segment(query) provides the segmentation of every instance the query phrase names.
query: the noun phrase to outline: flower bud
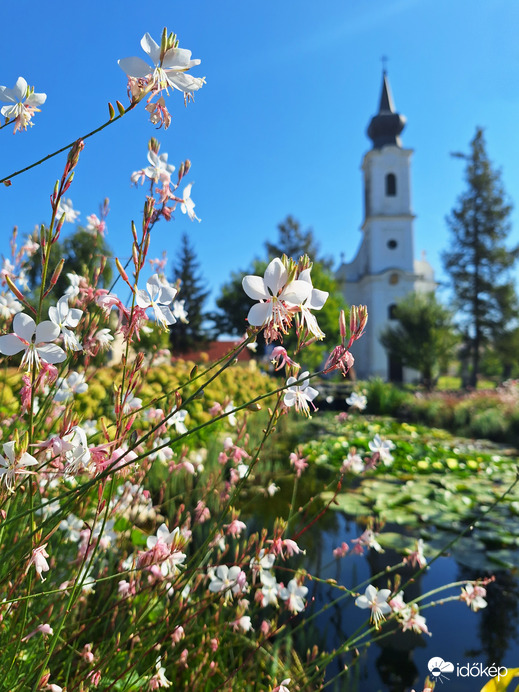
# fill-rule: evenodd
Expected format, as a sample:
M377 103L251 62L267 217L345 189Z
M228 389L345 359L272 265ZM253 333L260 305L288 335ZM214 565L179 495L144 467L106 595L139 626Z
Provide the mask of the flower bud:
M117 99L116 103L119 113L120 117L121 116L125 114L125 108L122 103L120 103Z
M56 284L59 277L62 271L65 262L65 258L62 258L55 269L51 278L50 281L51 286L53 286Z
M112 104L109 101L108 105L109 113L109 119L112 120L115 116L115 111Z

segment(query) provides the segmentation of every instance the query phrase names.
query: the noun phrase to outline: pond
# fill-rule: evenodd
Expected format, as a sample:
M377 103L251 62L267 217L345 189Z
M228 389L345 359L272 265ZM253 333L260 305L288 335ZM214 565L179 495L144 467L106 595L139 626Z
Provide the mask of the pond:
M376 580L374 576L401 562L405 549L412 547L420 536L425 539L428 562L467 526L478 524L452 547L447 557L437 558L419 577L411 567L399 570L404 588L404 600L408 602L452 582L495 576L495 582L487 585L487 607L475 612L459 600L421 610L432 636L400 630L360 649L357 659L349 653L336 659L327 670L328 690L353 692L421 692L432 658L452 663L454 669L437 676L437 688L443 683L447 692L479 692L489 678L483 671L490 666L519 668L519 487L495 504L516 477L517 453L485 443L455 438L442 431L406 425L383 419L338 421L329 416L302 449L311 463L299 482L296 506L304 506L310 498L319 496L326 504L334 497L335 501L315 524L311 520L325 505L321 504L290 529L306 555L300 565L321 580L334 580L340 585L363 592L370 582L379 588L388 588L387 577ZM296 646L302 655L315 644L327 652L338 648L366 622L366 611L355 606L353 597L338 599L342 593L332 585L306 580L309 591L304 627L297 627L303 616L295 620ZM395 441L393 464L359 475L346 474L340 495L323 489L336 474L351 447L367 450L370 438L379 433ZM335 559L332 551L344 542L350 543L363 532L370 517L374 517L384 551L355 556L350 549L344 558ZM251 513L265 523L285 514L294 486L280 478L280 493ZM460 585L435 597L460 596ZM350 669L334 681L346 665Z
M488 679L484 677L464 676L468 663L476 673L475 663L487 666L494 664L513 668L519 666L519 582L510 571L497 571L496 582L487 587L487 608L474 613L462 602L453 602L423 610L431 636L400 632L375 643L363 652L347 674L328 689L344 692L407 692L412 689L421 692L430 658L439 657L454 664L454 672L444 675L445 692L478 692ZM301 545L311 545L305 560L309 572L325 579L334 579L340 584L350 587L366 581L371 582L372 575L379 573L385 566L397 563L401 558L392 549L380 554L372 550L368 556L350 555L335 560L331 554L335 547L360 535L359 526L341 513L335 513L336 525L323 530L315 524L300 541ZM313 638L326 644L328 650L336 648L365 622L365 613L354 605L353 599L345 599L316 617L315 625L305 633L308 645ZM406 601L449 583L463 579L475 579L484 575L459 564L451 557L441 557L405 591ZM307 615L317 611L337 598L337 591L331 586L309 582L309 596L315 599ZM334 662L328 672L328 679L332 678L346 665L352 665L349 656ZM408 571L402 575L405 582L412 573ZM385 583L373 582L381 588ZM451 593L460 593L457 586Z

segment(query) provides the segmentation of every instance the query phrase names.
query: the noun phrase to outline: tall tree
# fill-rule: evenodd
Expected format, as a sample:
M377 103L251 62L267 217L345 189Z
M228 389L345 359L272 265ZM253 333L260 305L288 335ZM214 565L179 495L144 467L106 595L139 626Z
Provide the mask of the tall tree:
M319 257L319 245L316 241L311 227L303 232L300 222L289 214L277 227L278 231L278 239L276 243L265 242L265 246L269 259L280 257L284 254L295 259L306 254L314 261L318 261L329 269L333 262L328 258Z
M433 389L439 374L446 370L449 360L458 341L458 337L453 327L451 312L438 302L433 293L410 293L397 304L394 313L395 324L385 328L381 334L380 341L389 354L400 360L404 365L420 372L422 384L429 390Z
M208 340L208 334L203 325L208 316L203 311L204 304L210 292L205 290L205 282L199 271L199 264L193 247L190 243L187 235L183 233L181 241L181 249L178 261L173 270L173 282L180 281L179 301L184 301L184 309L187 313L187 322L179 320L170 328L170 341L174 354L181 354L198 348Z
M471 365L467 384L476 388L480 364L481 352L484 344L497 338L518 314L514 287L509 272L519 255L519 247L508 248L505 243L510 230L509 218L511 207L503 187L499 170L494 169L487 155L482 128L478 128L470 146L470 154L453 154L467 161L465 176L468 188L460 196L447 221L452 233L451 247L442 257L446 271L451 275L455 300L455 306L459 312L461 322L466 341L465 345Z

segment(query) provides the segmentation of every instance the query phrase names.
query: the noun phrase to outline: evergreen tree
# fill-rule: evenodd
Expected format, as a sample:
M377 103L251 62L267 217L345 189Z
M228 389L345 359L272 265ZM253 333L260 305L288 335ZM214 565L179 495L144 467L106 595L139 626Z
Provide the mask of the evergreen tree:
M295 259L306 254L314 261L318 261L329 269L333 262L328 258L319 258L319 246L314 237L312 229L305 231L302 230L300 222L290 215L288 215L285 220L278 224L278 238L277 243L266 242L265 246L269 259L280 257L284 254Z
M466 172L467 190L461 194L447 221L452 233L452 241L450 249L442 254L446 271L451 275L455 299L455 306L459 312L465 339L465 350L469 357L470 369L467 384L476 388L482 349L485 344L496 339L506 331L509 324L518 314L514 285L508 274L519 254L519 247L507 248L505 242L510 229L509 217L511 209L502 184L499 172L493 168L486 152L483 130L478 128L470 146L470 154L453 154L467 161Z
M441 372L446 370L449 360L458 341L452 322L452 313L437 301L434 293L410 293L397 304L394 313L395 324L384 329L380 337L380 341L389 354L400 360L403 365L417 370L421 376L422 384L429 390L433 389L438 376Z
M177 265L174 266L173 275L173 283L180 279L180 289L178 297L178 301L184 301L184 308L187 313L187 322L179 320L170 327L170 341L174 355L184 353L195 350L208 341L208 334L203 324L207 317L203 310L203 306L210 292L203 289L205 283L199 271L199 264L193 247L190 243L187 235L183 234L181 241L181 250Z

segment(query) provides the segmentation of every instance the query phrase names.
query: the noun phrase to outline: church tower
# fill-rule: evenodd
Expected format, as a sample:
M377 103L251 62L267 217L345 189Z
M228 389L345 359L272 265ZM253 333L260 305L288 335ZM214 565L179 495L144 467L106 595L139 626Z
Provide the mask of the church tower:
M414 150L403 147L400 137L407 121L395 109L386 71L384 69L378 113L371 119L367 132L373 147L365 154L362 164L364 191L364 219L361 229L363 236L356 257L349 263L340 265L337 273L347 304L367 304L369 317L366 333L352 351L356 359L355 366L357 377L361 379L377 376L394 381L404 381L412 378L412 373L404 371L399 363L389 359L379 340L380 333L392 318L396 303L408 293L414 291L435 290L433 270L425 260L418 263L414 261L414 217L411 199L411 157Z

